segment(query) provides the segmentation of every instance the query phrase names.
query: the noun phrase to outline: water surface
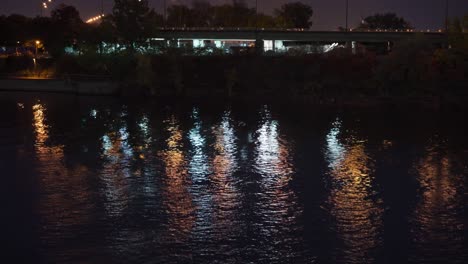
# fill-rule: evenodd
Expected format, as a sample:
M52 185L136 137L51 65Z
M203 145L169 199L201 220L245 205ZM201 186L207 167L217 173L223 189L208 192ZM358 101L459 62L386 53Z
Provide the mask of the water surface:
M112 98L92 98L56 95L3 94L0 98L0 161L5 213L2 218L4 249L21 260L49 263L104 263L329 263L466 263L468 258L467 241L467 214L468 136L465 114L452 110L419 110L415 107L346 108L303 108L275 104L159 102L155 101L135 102Z

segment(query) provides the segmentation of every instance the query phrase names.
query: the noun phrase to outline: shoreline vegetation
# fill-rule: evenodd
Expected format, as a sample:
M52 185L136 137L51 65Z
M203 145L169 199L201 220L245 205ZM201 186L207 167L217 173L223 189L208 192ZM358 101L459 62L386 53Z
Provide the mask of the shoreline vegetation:
M89 88L81 94L112 94L124 96L184 97L235 98L278 98L320 104L344 104L354 102L384 101L391 97L393 101L417 99L437 104L447 102L462 105L468 101L468 53L464 46L456 46L450 49L435 49L426 43L421 37L397 43L388 55L380 55L367 51L353 53L351 49L342 48L323 54L307 54L298 49L285 54L243 55L219 55L215 53L199 55L195 52L170 47L162 54L142 54L134 52L121 52L117 54L102 54L91 52L76 56L63 56L58 59L38 59L35 63L31 57L22 56L0 59L0 73L4 76L27 76L39 79L50 78L61 80L70 92L76 92L80 84L105 83L110 85L96 92Z

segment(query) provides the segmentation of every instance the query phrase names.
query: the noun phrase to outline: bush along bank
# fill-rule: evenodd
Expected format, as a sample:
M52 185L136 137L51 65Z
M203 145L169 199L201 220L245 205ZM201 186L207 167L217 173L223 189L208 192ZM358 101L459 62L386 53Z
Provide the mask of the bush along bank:
M55 75L59 78L76 74L106 76L111 81L119 84L122 95L209 97L238 97L255 98L259 96L284 99L289 98L311 102L324 103L344 102L379 97L394 97L399 98L420 97L447 100L459 100L468 96L468 51L461 49L434 49L423 42L415 40L410 40L395 47L389 55L377 56L371 52L355 54L346 49L340 49L324 54L316 54L257 56L253 55L237 56L222 55L202 56L181 54L174 51L159 55L154 55L122 52L118 54L106 55L91 53L75 56L64 56L54 62L53 66Z

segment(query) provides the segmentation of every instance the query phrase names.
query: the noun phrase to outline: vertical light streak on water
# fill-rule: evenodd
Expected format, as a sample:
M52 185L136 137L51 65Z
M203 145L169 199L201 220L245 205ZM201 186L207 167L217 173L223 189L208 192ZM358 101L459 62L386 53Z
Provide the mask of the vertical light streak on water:
M193 184L190 189L195 204L197 209L195 213L196 217L194 231L196 235L195 239L198 243L202 243L206 244L212 242L212 234L211 230L213 222L213 212L214 208L212 194L209 183L209 176L211 173L211 169L206 150L206 136L203 130L203 124L200 119L198 109L194 108L192 111L192 116L193 126L188 133L188 137L191 147L189 166L189 173Z
M207 155L205 152L206 142L206 137L203 133L202 128L203 123L201 122L198 111L195 107L192 112L192 119L194 124L188 133L189 140L191 144L192 148L191 158L189 165L189 170L192 180L194 184L206 182L208 174L210 173L210 166Z
M292 145L280 134L278 121L273 119L266 105L260 113L262 118L260 126L255 134L255 150L254 169L260 176L260 183L261 191L257 194L260 199L258 205L258 212L256 212L262 220L260 231L264 244L265 254L273 261L277 261L286 257L289 261L293 261L298 256L291 252L300 252L303 245L300 227L295 225L303 211L302 206L298 203L296 195L289 185L294 173L294 166L292 162Z
M237 211L239 207L239 191L237 188L238 180L233 177L233 173L237 170L238 166L237 156L237 138L234 133L230 112L226 111L223 115L221 122L213 130L215 138L214 147L214 156L212 162L213 174L211 178L213 185L213 193L214 191L213 201L216 206L214 227L218 240L224 239L238 235L237 227L236 223Z
M415 162L416 176L420 187L419 196L419 201L416 207L412 218L415 228L411 230L412 234L412 243L417 253L410 257L412 261L420 263L426 263L430 262L439 263L443 263L445 256L449 256L456 257L460 263L465 262L467 257L464 233L466 232L466 222L464 222L464 196L466 192L463 175L455 173L454 171L463 171L454 169L456 162L456 155L449 152L445 146L446 142L435 139L426 147L423 157Z
M129 188L129 179L132 175L131 168L131 163L133 159L133 150L128 140L130 136L127 127L125 118L127 114L125 110L118 114L120 116L112 121L116 123L107 123L108 130L106 134L101 137L102 150L101 154L103 159L102 169L100 173L102 182L104 187L103 194L105 196L106 202L104 203L107 214L112 217L120 217L128 206L130 197Z
M138 170L136 174L142 176L144 184L141 186L145 195L146 195L147 199L155 199L156 194L157 190L156 185L154 181L154 177L156 173L154 155L152 155L151 148L154 140L152 136L150 123L149 119L145 113L141 119L138 123L139 133L139 138L137 142L138 146L136 148L138 160L141 162L141 166Z
M76 165L69 169L65 164L64 146L59 144L54 144L51 138L51 127L48 123L47 116L47 106L39 101L32 106L33 119L32 124L34 129L35 139L34 147L36 156L38 175L40 176L39 181L41 185L41 198L38 202L38 207L41 217L40 232L42 241L49 241L44 249L46 256L50 250L62 247L69 244L74 236L87 232L82 228L91 220L90 213L92 206L89 188L84 177L89 173L87 168L83 165ZM66 231L70 229L74 229L78 230L75 234Z
M169 136L166 141L165 149L160 151L158 155L164 164L165 177L162 188L164 200L162 202L166 212L168 220L166 234L164 234L164 239L167 239L170 244L174 243L174 247L183 247L187 243L191 236L195 220L194 213L195 209L189 189L192 183L188 174L188 162L186 158L185 147L183 143L183 132L180 127L179 122L175 116L164 121L165 129Z
M335 248L332 257L334 262L353 263L370 263L374 261L372 251L380 245L381 241L380 236L382 225L382 215L381 202L372 198L375 194L373 161L365 150L365 141L360 141L351 137L340 140L341 123L339 119L332 123L332 127L326 137L326 144L325 155L329 168L328 174L330 183L329 195L326 206L334 221L333 228L338 240L338 248Z

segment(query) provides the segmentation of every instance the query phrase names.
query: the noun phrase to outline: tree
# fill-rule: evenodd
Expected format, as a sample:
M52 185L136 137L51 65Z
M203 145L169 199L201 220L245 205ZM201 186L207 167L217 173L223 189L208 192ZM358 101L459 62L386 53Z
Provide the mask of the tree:
M412 29L412 28L409 22L405 21L402 17L398 17L395 13L389 13L381 14L377 13L376 15L365 17L358 28L358 29L375 30L401 30Z
M291 3L287 3L282 5L279 9L275 9L274 13L275 13L277 20L278 25L285 28L289 27L298 28L304 28L308 29L313 25L311 20L313 13L313 9L309 6L300 2L295 2Z
M462 23L460 19L457 17L452 20L454 21L449 21L449 32L454 33L462 33L463 31Z
M217 27L247 27L250 25L252 25L255 18L255 10L248 8L244 1L237 0L233 0L233 2L231 5L227 4L222 5L213 7L213 25Z
M256 25L260 28L275 28L276 26L276 22L275 18L269 15L259 13L257 19ZM253 26L255 26L254 24Z
M192 3L192 17L194 26L199 27L208 27L212 25L213 23L213 8L212 6L209 2L201 0L194 0Z
M463 19L462 25L463 29L464 34L465 33L468 33L468 14L464 16Z
M450 21L449 22L449 41L450 45L453 49L461 51L468 52L468 37L466 33L464 32L467 32L467 27L468 25L466 23L468 19L466 16L462 19L460 19L457 17Z
M74 6L70 6L62 4L55 9L51 11L51 27L53 31L53 34L51 34L48 43L49 48L53 55L58 56L64 53L65 47L70 46L76 46L79 38L82 34L84 29L84 23L81 19L78 10Z
M5 18L4 23L6 24L2 28L3 34L6 34L1 36L6 42L11 43L15 43L18 41L22 42L28 40L27 26L30 19L22 15L13 14Z
M157 25L152 25L147 21L154 20L155 16L155 11L149 8L147 0L116 0L113 8L112 17L117 31L122 41L126 44L128 48L133 48L134 43L143 41L150 36L153 27L157 27Z
M167 11L167 23L169 26L176 27L192 27L193 25L192 20L193 22L192 10L188 7L184 5L170 5Z
M2 44L6 43L7 30L7 20L5 16L4 15L0 15L0 43L2 43Z
M27 27L29 31L27 34L28 34L28 38L31 39L40 40L44 45L47 48L54 38L54 34L55 35L59 33L54 30L50 30L55 26L52 21L51 18L47 17L39 17L39 16L30 20Z

